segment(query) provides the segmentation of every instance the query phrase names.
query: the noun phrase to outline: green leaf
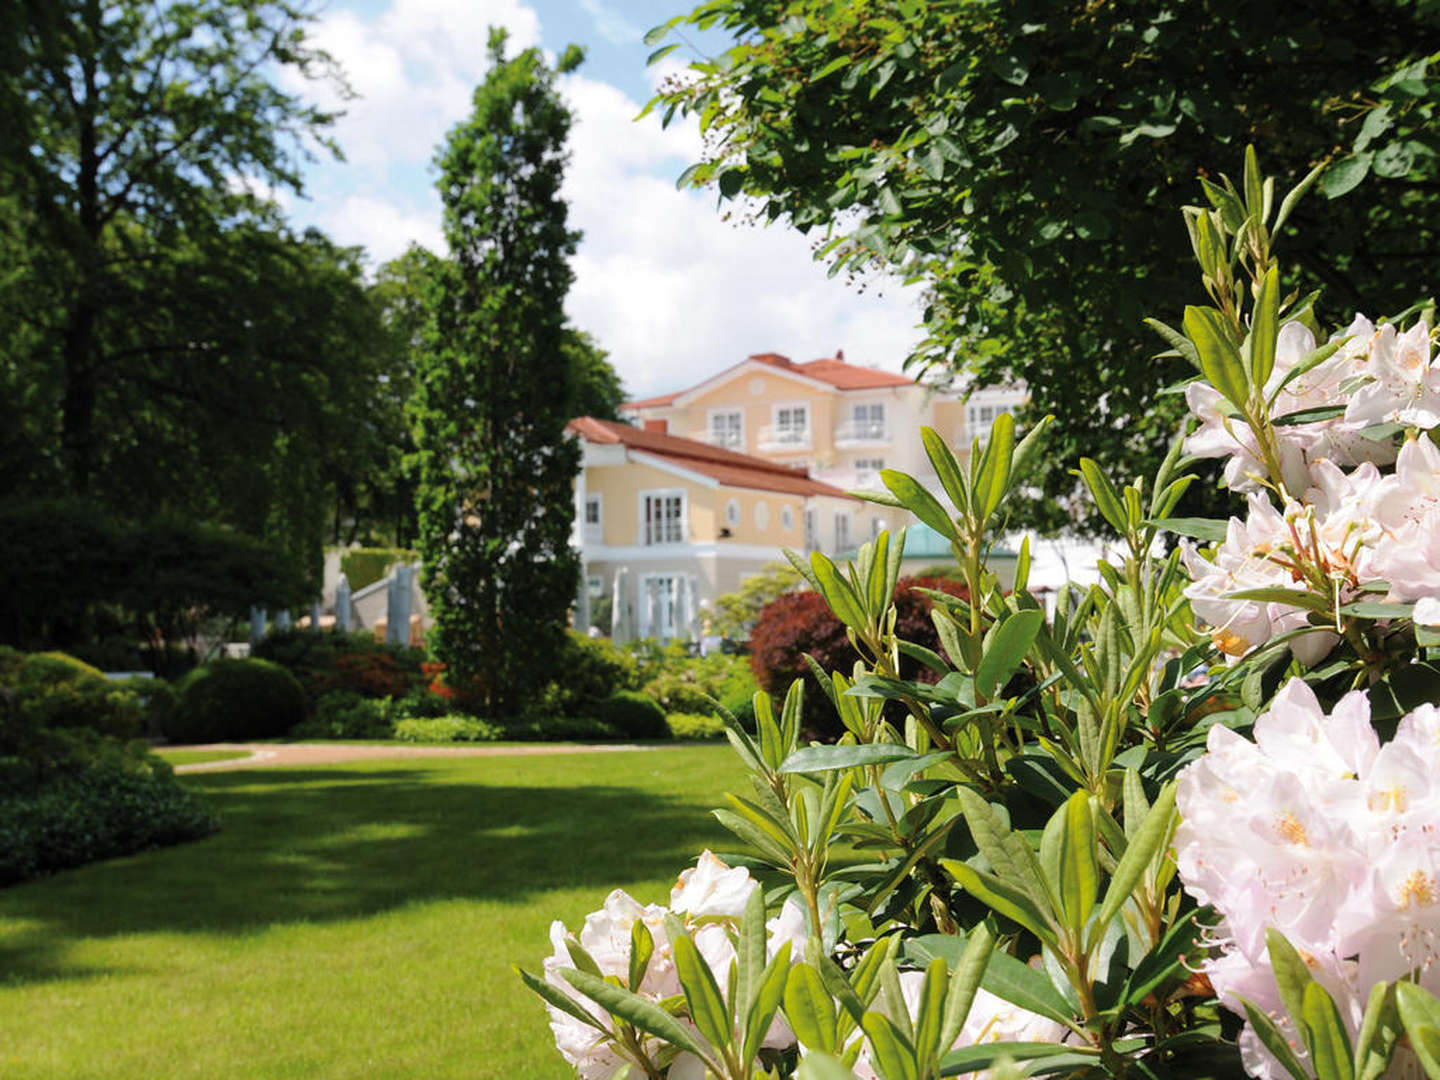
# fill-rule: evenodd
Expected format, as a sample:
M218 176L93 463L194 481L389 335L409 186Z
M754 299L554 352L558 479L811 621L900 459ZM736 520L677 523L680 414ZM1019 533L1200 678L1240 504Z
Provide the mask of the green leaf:
M952 542L959 538L954 522L938 501L917 481L907 474L891 469L882 469L880 475L883 482L901 503L922 522Z
M1272 927L1266 930L1267 951L1280 995L1287 1012L1298 1028L1302 1025L1305 988L1313 981L1308 968L1299 954L1280 931Z
M1287 194L1281 204L1278 215L1272 230L1277 233L1286 222L1301 198L1326 170L1327 164L1323 162L1313 168L1310 173L1293 188ZM1370 120L1367 116L1367 125Z
M861 1023L871 1047L873 1058L885 1080L918 1080L914 1051L895 1024L887 1017L880 1013L871 1011L864 1014Z
M1215 519L1197 518L1162 518L1144 522L1172 533L1204 540L1213 543L1223 543L1226 537L1227 522Z
M736 963L736 984L733 990L735 1010L741 1017L748 1012L759 990L766 968L766 908L763 888L755 888L748 899L738 933Z
M1245 371L1223 316L1215 309L1187 306L1183 320L1186 333L1195 346L1201 371L1212 386L1216 389L1238 409L1244 409L1248 393Z
M1319 983L1311 981L1305 988L1303 996L1303 1014L1311 1060L1317 1072L1318 1080L1354 1080L1351 1044L1337 1006L1327 991Z
M642 40L647 47L656 45L668 34L673 24L673 20L653 27L646 32Z
M1003 952L992 952L982 983L984 989L1011 1003L1069 1026L1074 1022L1073 1011L1044 973L1035 969Z
M1262 587L1240 590L1223 595L1225 599L1251 600L1268 603L1278 603L1313 611L1320 614L1328 614L1330 610L1325 598L1307 591L1277 587Z
M1250 368L1252 385L1264 387L1274 367L1278 329L1280 293L1277 267L1271 266L1263 277L1253 313L1249 339L1250 343Z
M969 511L969 500L963 476L958 462L953 453L942 437L932 427L922 426L921 437L926 453L944 489L957 511L963 514Z
M589 973L575 970L561 969L560 974L581 992L614 1016L624 1020L641 1030L660 1038L699 1057L714 1069L714 1064L707 1047L669 1013L658 1005L627 990Z
M1014 447L1014 419L1009 413L1002 412L994 420L977 476L974 493L974 508L977 518L983 522L992 515L1008 492L1013 461Z
M1117 915L1138 884L1153 856L1169 838L1174 824L1176 785L1172 781L1163 789L1127 846L1115 869L1101 905L1095 932L1103 936L1105 926Z
M1351 615L1367 618L1388 619L1409 618L1413 616L1414 604L1377 601L1358 601L1340 607L1340 614Z
M718 1050L723 1051L734 1040L730 1016L716 979L690 937L684 933L671 940L671 944L675 965L687 1003L691 1019L702 1035Z
M831 1052L835 1050L835 1029L836 1015L833 1001L818 971L806 962L798 962L791 969L784 989L784 1007L786 1016L799 1041L808 1049Z
M997 876L1023 891L1048 920L1050 913L1049 894L1036 856L1027 841L1007 828L987 802L969 787L957 787L956 792L975 843Z
M570 996L544 980L525 971L517 966L512 968L530 989L549 1004L570 1016L602 1032L609 1033L601 1023Z
M654 64L681 46L677 42L662 46L650 53L646 61L647 66Z
M1355 1044L1355 1073L1357 1080L1379 1080L1387 1070L1402 1030L1396 1002L1395 984L1382 982L1372 986Z
M941 864L962 888L992 909L1025 927L1042 940L1057 945L1054 932L1041 910L1023 890L997 876L979 871L965 863L950 859L940 859Z
M821 552L816 551L811 554L811 567L822 596L840 621L857 631L865 631L868 621L860 600L849 583L838 571L834 563Z
M757 991L747 1011L744 1043L742 1049L742 1060L748 1061L753 1060L768 1031L775 1014L782 1002L790 971L791 943L787 941L782 943L761 977ZM755 889L757 894L763 890Z
M1396 985L1396 1002L1405 1033L1409 1038L1411 1048L1430 1077L1440 1077L1440 1000L1418 985L1408 982L1401 982Z
M1127 530L1127 519L1118 494L1110 482L1093 459L1086 457L1079 461L1079 472L1086 484L1102 516L1118 533L1125 534Z
M1237 994L1252 1029L1266 1047L1295 1080L1312 1080L1309 1074L1303 1067L1283 1034L1272 1020L1252 1003Z
M1054 1043L1032 1042L987 1042L981 1044L965 1047L950 1052L941 1059L941 1075L946 1077L979 1072L987 1069L1002 1058L1014 1061L1035 1061L1062 1055L1073 1055L1083 1050L1079 1047ZM1091 1057L1091 1051L1084 1050L1085 1057Z
M910 747L896 743L874 743L858 745L813 746L800 749L791 754L781 765L777 771L781 773L808 773L909 760L920 756Z
M1369 171L1373 153L1366 152L1349 156L1333 164L1325 174L1320 182L1321 189L1329 200L1338 198L1348 193L1361 183Z
M944 959L937 957L928 965L922 985L915 1024L915 1053L918 1061L928 1061L941 1051L940 1039L944 1025L946 997L949 986L949 970Z
M629 988L638 991L641 986L654 950L653 938L649 930L641 919L635 919L632 925L629 970Z
M814 1052L806 1054L799 1063L795 1076L796 1080L854 1080L854 1073L850 1067L829 1054Z
M1059 860L1059 897L1066 920L1075 939L1079 939L1094 905L1098 888L1098 873L1095 832L1091 815L1089 793L1082 790L1072 795L1058 813L1064 816Z
M1013 613L991 631L983 655L975 673L976 694L988 699L1005 684L1019 667L1034 642L1044 618L1043 612L1037 609L1029 609Z
M972 929L959 962L951 978L944 1006L944 1015L939 1044L943 1050L954 1045L969 1015L975 995L988 964L994 945L994 938L985 922L981 922Z

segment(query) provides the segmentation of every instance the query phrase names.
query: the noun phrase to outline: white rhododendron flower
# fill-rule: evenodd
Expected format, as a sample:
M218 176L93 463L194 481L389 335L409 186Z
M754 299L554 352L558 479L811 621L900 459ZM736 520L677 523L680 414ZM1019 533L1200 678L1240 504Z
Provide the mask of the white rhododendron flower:
M608 1028L612 1023L606 1011L577 991L559 972L575 966L567 944L573 940L588 953L604 976L615 976L628 987L633 926L639 920L650 933L654 948L640 986L628 988L655 1002L683 993L664 921L667 913L681 918L724 994L728 992L731 963L737 958L732 936L758 883L744 868L732 868L707 850L698 857L696 866L682 872L671 892L670 906L643 905L618 888L607 897L601 909L586 916L578 936L572 936L559 920L551 925L552 954L543 961L545 979ZM559 1051L581 1080L609 1080L631 1062L603 1032L547 1003L550 1026ZM802 959L807 932L803 906L793 896L767 924L767 957L772 957L788 942L795 960ZM679 1054L669 1066L670 1080L704 1080L704 1063L690 1054ZM781 1049L795 1045L795 1036L778 1013L762 1042L764 1047ZM642 1045L648 1054L659 1053L661 1042L646 1036Z
M1206 754L1180 774L1177 805L1183 817L1175 838L1177 865L1188 892L1223 916L1216 933L1221 951L1203 966L1221 1000L1239 1013L1241 996L1273 1015L1303 1058L1303 1046L1280 1001L1266 948L1265 929L1278 928L1300 953L1315 978L1333 995L1353 1039L1372 984L1419 971L1421 984L1434 993L1440 985L1440 837L1440 711L1427 704L1401 719L1395 739L1382 747L1370 722L1369 698L1357 691L1344 696L1326 716L1312 690L1299 678L1290 680L1254 724L1254 743L1219 725L1209 731ZM1239 1044L1248 1072L1276 1080L1288 1075L1248 1027Z
M1403 334L1398 334L1393 325L1384 325L1373 335L1364 374L1371 379L1351 397L1346 408L1345 419L1347 423L1370 425L1391 422L1428 429L1440 425L1440 368L1433 367L1428 326L1422 321Z

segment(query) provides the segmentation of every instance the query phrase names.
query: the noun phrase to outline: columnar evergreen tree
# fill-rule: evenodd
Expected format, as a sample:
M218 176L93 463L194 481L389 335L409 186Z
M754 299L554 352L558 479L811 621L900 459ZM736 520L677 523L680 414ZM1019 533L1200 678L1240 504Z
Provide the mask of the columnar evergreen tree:
M583 54L572 46L552 71L535 48L506 60L504 31L492 30L489 46L492 69L474 95L474 113L449 133L436 158L449 257L434 263L427 290L428 320L413 402L419 478L417 502L425 587L436 625L431 645L457 685L472 688L481 709L501 714L523 707L532 688L543 685L563 637L566 613L578 585L578 559L570 547L573 481L578 469L579 449L565 437L572 367L564 345L563 302L573 278L568 262L580 235L567 227L567 208L560 196L571 116L555 89L555 75L575 68Z

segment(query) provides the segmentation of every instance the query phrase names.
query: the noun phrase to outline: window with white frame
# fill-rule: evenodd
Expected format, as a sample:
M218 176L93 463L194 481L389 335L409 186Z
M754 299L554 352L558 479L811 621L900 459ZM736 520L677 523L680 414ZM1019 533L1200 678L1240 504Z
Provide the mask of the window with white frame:
M818 535L817 512L813 509L806 509L803 513L803 541L804 551L818 550Z
M642 507L643 543L647 546L681 543L685 541L685 497L683 492L648 492L643 494Z
M784 504L781 510L781 526L784 531L789 532L793 530L795 526L795 518L793 509L790 505Z
M886 467L883 458L861 458L855 460L854 465L856 475L855 480L857 486L867 486L878 481L880 472Z
M1013 403L994 403L990 404L970 404L967 408L967 417L969 430L983 441L987 439L991 425L999 415L1012 413L1014 407Z
M597 493L588 493L585 498L583 523L585 539L591 541L598 541L603 533L603 500L601 495Z
M792 443L799 444L807 442L809 438L808 415L808 406L804 405L777 406L774 413L775 419L775 441L782 443Z
M709 425L709 441L713 445L742 450L744 445L743 428L743 412L739 410L713 410L708 413Z
M857 403L852 406L852 420L853 438L873 439L883 438L885 434L885 403L875 403Z
M835 548L836 552L846 551L851 545L850 534L850 515L846 513L837 513L834 518Z
M695 613L696 603L693 578L685 576L682 588L681 575L642 575L639 581L639 617L642 636L657 638L662 641L669 641L688 629Z

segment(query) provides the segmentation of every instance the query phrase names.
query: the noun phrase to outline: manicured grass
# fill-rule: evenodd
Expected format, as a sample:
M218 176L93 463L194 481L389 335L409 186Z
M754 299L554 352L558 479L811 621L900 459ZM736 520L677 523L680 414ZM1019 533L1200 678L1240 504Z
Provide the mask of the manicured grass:
M224 832L198 843L91 866L0 892L0 1077L16 1078L353 1077L561 1078L569 1075L550 1040L542 1008L509 969L514 962L538 971L554 917L574 926L619 886L645 901L664 901L675 875L704 847L732 847L708 811L743 779L729 747L692 746L643 752L369 762L320 768L191 774L184 782L209 793L225 824Z
M251 757L248 751L195 750L164 748L160 748L153 751L160 757L173 766L205 763Z

